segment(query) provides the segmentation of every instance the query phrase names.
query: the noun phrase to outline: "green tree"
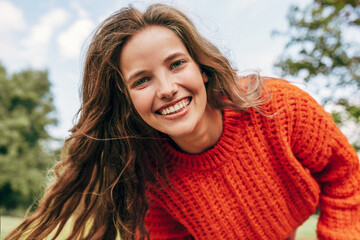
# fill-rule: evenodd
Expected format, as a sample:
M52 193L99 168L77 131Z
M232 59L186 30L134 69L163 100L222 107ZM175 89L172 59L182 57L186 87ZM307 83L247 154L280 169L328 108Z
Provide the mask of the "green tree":
M48 73L44 71L27 70L13 74L9 77L4 67L0 64L0 155L0 208L10 209L19 208L27 208L42 191L47 169L52 166L54 161L51 152L47 146L47 142L52 139L47 132L47 127L56 123L54 112L53 98L50 89L50 83L48 79Z
M334 120L342 127L353 123L353 129L360 129L360 41L359 37L360 15L360 0L315 0L302 9L297 6L290 6L287 17L289 25L288 31L284 33L289 39L284 51L275 64L275 68L279 70L282 76L290 75L303 77L305 81L314 84L322 81L326 81L326 88L330 90L327 95L323 97L323 104L328 107L331 106ZM356 150L360 151L360 136L353 136L352 143Z

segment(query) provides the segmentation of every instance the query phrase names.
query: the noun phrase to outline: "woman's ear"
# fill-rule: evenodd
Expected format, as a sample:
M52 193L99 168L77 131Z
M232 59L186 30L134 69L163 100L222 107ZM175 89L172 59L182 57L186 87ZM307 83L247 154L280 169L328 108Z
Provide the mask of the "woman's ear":
M206 73L204 72L206 71L202 71L202 75L201 73L203 80L203 82L206 83L208 82L208 77Z

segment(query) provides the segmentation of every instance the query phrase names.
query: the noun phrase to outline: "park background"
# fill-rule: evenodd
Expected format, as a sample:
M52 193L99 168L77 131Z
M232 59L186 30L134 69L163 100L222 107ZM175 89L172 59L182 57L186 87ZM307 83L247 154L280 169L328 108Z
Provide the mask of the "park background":
M1 239L7 229L16 225L30 203L40 195L45 185L47 171L59 158L59 152L64 140L69 136L69 130L75 121L74 117L80 106L79 90L85 53L92 34L98 24L104 20L113 12L131 3L141 10L155 1L93 0L34 0L30 1L18 0L0 0L0 99L0 181ZM359 20L359 1L338 1L243 0L210 1L206 0L183 0L181 1L157 1L178 7L188 14L202 34L215 44L231 61L241 74L256 70L265 76L284 77L311 94L331 112L345 134L358 151L359 143L359 117L360 113L359 72L360 45ZM322 36L324 43L318 42L336 53L324 56L312 50L311 42L317 42ZM304 9L311 9L318 6L324 19L316 19L316 13L305 16ZM297 33L303 34L304 38L298 38L300 45L285 47ZM315 217L309 220L310 233L304 239L312 239L316 221ZM314 20L321 21L314 25L301 23L302 16L305 22ZM338 10L337 20L325 19ZM300 25L291 27L289 23L297 20ZM342 49L334 49L339 39ZM297 5L299 10L290 6ZM337 30L341 36L337 38ZM340 52L345 50L345 56Z

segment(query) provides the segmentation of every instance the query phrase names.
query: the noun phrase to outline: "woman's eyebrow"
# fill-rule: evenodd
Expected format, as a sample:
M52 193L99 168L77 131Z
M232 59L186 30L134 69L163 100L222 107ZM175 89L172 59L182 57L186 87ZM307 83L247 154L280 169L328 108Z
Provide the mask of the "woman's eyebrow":
M180 56L185 56L187 55L182 52L175 52L167 56L164 60L165 64L166 62L170 62L174 59ZM128 82L130 82L137 78L148 71L145 70L141 70L136 72L132 74L131 73L128 79Z
M182 52L175 52L171 54L164 59L164 62L168 62L173 60L175 58L180 56L184 56L186 55Z
M146 70L142 70L138 71L130 75L127 82L130 82L134 80L132 79L135 79L142 75L143 74L147 72Z

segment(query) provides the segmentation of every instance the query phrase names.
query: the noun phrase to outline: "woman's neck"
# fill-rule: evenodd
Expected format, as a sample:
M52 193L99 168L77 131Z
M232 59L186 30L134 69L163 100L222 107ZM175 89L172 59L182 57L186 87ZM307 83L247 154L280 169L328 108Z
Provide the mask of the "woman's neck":
M189 136L178 138L171 138L176 143L179 148L185 152L192 154L196 154L201 153L211 148L217 143L221 136L223 129L223 124L222 111L218 109L214 109L208 105L207 105L204 116L202 120L197 129L195 129L194 133Z

